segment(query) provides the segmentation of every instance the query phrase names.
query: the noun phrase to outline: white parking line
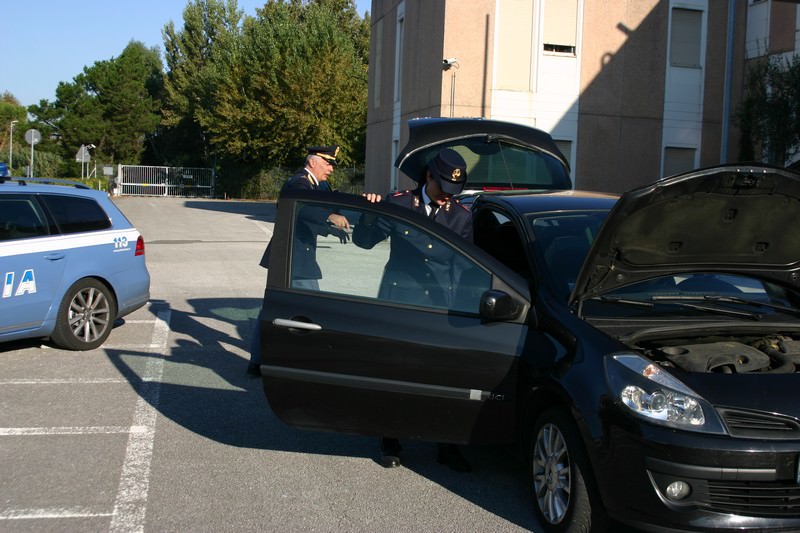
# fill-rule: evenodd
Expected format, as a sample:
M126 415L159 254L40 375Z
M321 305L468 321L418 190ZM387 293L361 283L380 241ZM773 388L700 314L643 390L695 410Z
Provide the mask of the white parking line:
M0 520L14 520L37 519L68 518L86 518L110 516L112 513L95 511L79 507L71 507L67 508L28 509L20 509L8 511L0 511Z
M93 434L124 434L136 432L140 433L145 430L140 426L90 426L88 427L58 427L0 428L0 436L24 436L47 435L70 435Z
M51 385L74 384L89 384L128 383L128 380L121 378L78 378L74 379L70 378L56 378L52 379L8 379L0 380L0 386L7 385Z
M145 520L155 429L165 354L167 349L171 311L166 310L159 312L155 321L134 321L138 323L154 323L151 343L142 345L121 345L119 349L147 348L160 356L148 358L138 391L139 397L135 406L132 426L34 427L0 428L0 436L77 435L104 434L129 434L128 441L113 511L105 512L80 507L0 510L0 521L10 520L76 518L112 516L109 531L117 533L132 533L143 532ZM57 379L12 379L0 380L0 385L28 385L130 383L124 378L61 378Z
M272 238L273 234L273 230L274 224L270 223L266 223L255 219L250 219L256 226L266 234L268 241Z
M143 381L134 414L133 425L145 428L144 432L130 433L126 453L109 531L123 533L142 532L144 528L155 428L164 362L163 357L148 359L143 377ZM171 311L167 310L159 312L154 327L152 341L160 346L159 353L164 354L167 348Z

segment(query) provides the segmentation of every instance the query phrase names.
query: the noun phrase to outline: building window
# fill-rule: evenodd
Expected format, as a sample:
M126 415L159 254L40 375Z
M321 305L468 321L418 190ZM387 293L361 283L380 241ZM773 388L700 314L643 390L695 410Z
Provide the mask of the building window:
M664 176L670 176L693 170L696 167L695 160L696 149L692 148L666 147L664 153Z
M696 68L701 68L701 46L703 11L675 8L672 12L672 18L670 40L670 64L675 67Z
M374 41L376 49L373 59L374 64L373 81L374 85L373 90L373 105L375 109L380 108L381 104L382 79L383 51L383 17L375 23L375 36Z
M394 101L395 105L399 105L401 101L402 79L403 64L404 44L404 2L398 6L398 12L396 22L395 49L394 90Z
M544 0L543 40L543 51L548 52L576 55L578 8L578 0Z

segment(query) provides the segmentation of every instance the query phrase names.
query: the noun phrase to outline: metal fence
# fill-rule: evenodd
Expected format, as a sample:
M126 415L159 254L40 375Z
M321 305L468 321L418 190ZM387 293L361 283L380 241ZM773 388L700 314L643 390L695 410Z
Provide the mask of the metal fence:
M206 168L170 167L119 165L112 189L114 195L157 196L190 197L214 197L215 176L213 169Z

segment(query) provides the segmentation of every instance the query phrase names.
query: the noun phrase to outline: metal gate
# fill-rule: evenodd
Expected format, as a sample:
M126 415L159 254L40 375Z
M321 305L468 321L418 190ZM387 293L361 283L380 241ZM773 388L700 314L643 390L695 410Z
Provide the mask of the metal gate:
M205 168L169 167L122 165L118 165L118 170L113 189L113 194L118 195L191 197L213 197L215 180L214 169Z

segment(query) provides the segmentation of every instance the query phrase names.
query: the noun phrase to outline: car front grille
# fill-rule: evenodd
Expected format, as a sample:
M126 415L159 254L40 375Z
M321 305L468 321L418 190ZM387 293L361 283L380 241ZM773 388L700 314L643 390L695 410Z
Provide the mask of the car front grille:
M800 439L800 422L790 417L780 416L767 413L724 408L719 409L731 436L747 438L782 439Z
M766 517L797 517L800 513L800 484L785 482L746 482L724 481L708 481L708 503L710 510L733 514Z

